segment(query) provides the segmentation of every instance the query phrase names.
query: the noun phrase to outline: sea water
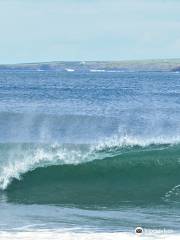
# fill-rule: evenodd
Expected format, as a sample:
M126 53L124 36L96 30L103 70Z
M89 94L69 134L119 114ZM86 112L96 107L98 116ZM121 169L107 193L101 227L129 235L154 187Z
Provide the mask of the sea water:
M178 239L180 230L180 105L180 74L171 72L156 72L84 71L76 71L0 71L0 239L7 239L70 239L136 239L135 228L139 226L143 228L142 239L148 238L157 239L162 237Z

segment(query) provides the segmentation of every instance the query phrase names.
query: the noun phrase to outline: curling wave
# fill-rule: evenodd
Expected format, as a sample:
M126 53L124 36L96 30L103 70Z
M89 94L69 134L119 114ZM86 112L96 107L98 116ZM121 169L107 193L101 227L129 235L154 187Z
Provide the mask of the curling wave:
M21 144L0 144L1 154L0 183L1 189L7 193L8 200L12 202L57 204L100 205L109 205L114 206L123 203L131 202L135 203L140 202L148 203L174 200L175 195L178 202L180 198L178 194L179 190L180 178L179 174L180 168L180 146L175 138L169 142L165 139L152 139L144 142L140 140L131 138L124 137L119 139L115 138L96 145L67 145Z

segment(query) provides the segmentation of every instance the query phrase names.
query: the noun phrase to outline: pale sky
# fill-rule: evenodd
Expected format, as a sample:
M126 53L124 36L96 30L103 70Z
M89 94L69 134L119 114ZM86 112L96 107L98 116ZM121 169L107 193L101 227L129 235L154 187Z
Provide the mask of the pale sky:
M66 61L83 60L116 60L139 59L166 58L175 58L180 57L180 0L0 0L0 63L15 63L64 60Z

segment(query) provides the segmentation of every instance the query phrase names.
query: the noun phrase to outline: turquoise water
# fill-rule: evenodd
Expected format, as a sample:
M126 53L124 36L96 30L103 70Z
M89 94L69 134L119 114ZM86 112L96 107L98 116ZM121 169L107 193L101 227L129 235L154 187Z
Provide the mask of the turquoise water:
M98 232L108 233L117 232L133 232L136 226L140 225L145 229L165 230L179 232L180 198L180 121L180 103L179 99L180 89L180 74L168 72L92 72L79 70L78 72L28 71L0 71L0 216L0 230L11 232L15 231L46 230L66 230L66 232L85 232L89 233Z

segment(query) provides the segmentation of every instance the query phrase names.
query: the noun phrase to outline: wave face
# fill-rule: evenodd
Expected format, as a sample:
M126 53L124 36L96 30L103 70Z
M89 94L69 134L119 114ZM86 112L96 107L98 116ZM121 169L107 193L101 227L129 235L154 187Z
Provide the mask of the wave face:
M171 144L165 141L160 143L151 140L148 144L136 139L124 138L118 141L114 139L97 145L85 145L79 144L59 145L37 144L0 144L2 154L1 159L5 157L9 160L1 164L0 177L0 184L1 188L7 195L9 201L21 203L30 203L53 204L109 206L117 206L124 203L134 203L176 202L180 201L179 187L180 181L180 163L179 159L180 151L180 144Z

